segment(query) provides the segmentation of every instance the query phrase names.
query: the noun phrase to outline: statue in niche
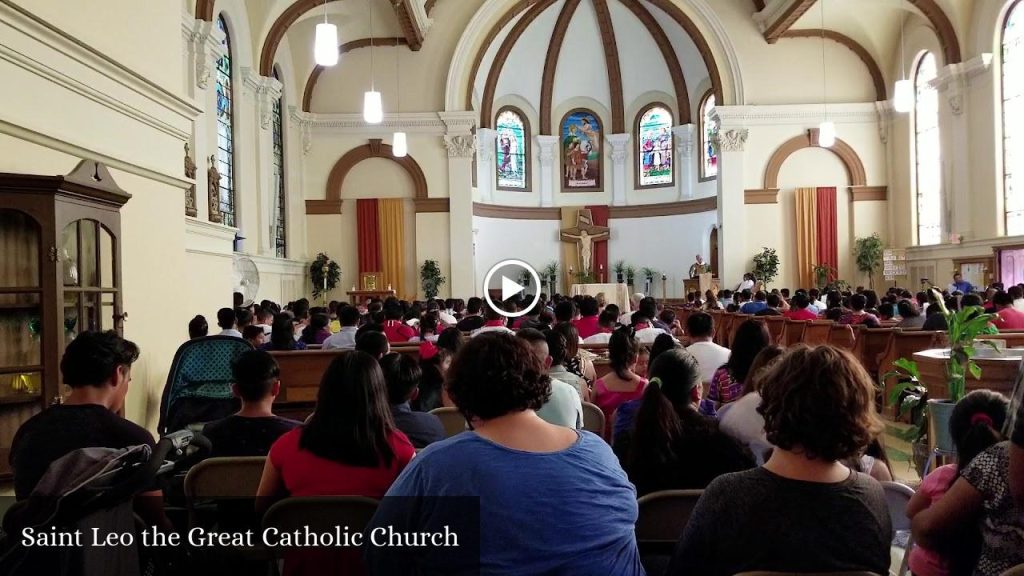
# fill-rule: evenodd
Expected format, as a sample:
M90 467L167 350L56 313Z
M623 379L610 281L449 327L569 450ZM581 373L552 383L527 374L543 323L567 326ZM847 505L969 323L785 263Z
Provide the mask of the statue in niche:
M194 182L185 190L185 210L187 216L194 217L197 215L196 201L196 186ZM187 179L195 180L197 170L197 166L191 156L189 144L185 143L184 147L185 151L184 164L185 175Z
M222 223L222 217L219 204L219 187L221 176L216 167L216 159L214 155L209 156L208 183L208 192L209 208L210 212L209 217L209 221L215 223Z

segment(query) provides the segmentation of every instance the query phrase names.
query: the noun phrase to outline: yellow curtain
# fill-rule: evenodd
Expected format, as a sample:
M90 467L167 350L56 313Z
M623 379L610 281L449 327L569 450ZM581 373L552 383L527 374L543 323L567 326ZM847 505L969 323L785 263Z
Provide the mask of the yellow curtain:
M399 198L378 200L378 223L380 231L380 253L384 286L390 284L399 298L408 298L405 293L404 262L404 200Z
M797 278L799 287L810 288L815 285L814 280L813 268L817 263L817 200L815 188L800 188L795 191L796 219Z

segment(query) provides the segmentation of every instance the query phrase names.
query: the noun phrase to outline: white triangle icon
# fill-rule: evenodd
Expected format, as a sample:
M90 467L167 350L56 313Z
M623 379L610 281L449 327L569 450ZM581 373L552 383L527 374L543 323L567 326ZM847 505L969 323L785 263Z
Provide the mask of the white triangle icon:
M525 290L525 287L503 275L502 278L502 288L501 299L504 301Z

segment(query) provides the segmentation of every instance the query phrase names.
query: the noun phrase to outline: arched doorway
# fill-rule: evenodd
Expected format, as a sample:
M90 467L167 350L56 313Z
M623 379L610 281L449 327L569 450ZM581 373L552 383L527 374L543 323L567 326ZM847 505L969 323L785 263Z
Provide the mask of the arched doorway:
M709 258L709 263L711 267L712 274L714 278L719 278L719 230L717 226L710 231L709 246L710 251Z

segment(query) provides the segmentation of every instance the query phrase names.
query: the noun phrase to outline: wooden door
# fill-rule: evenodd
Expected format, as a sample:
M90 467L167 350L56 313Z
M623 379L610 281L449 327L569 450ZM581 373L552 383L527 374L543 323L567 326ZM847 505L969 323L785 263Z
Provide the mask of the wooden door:
M711 230L709 244L710 248L709 261L711 268L713 278L719 278L719 229L716 227Z

